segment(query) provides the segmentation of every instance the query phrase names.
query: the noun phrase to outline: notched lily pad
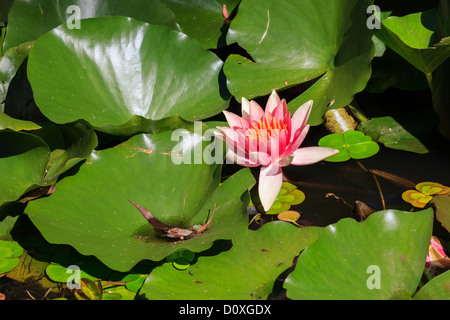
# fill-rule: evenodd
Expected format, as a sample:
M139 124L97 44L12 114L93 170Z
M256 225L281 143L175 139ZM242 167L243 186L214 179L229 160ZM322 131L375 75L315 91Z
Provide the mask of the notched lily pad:
M223 63L215 54L201 47L200 43L184 34L161 26L148 24L128 17L109 16L99 18L83 19L81 29L70 29L64 24L39 37L29 55L28 66L28 76L36 103L46 117L56 123L68 123L81 119L86 121L98 130L117 135L132 135L143 132L156 133L161 126L167 129L179 124L181 118L188 121L200 120L213 116L228 107L230 96L224 93L219 77Z
M172 132L164 132L160 134L140 134L113 148L93 152L75 175L67 177L59 182L55 192L49 197L36 200L28 205L26 211L32 221L49 242L69 244L82 254L93 255L110 268L120 271L127 271L142 260L160 261L177 250L186 249L196 252L208 249L216 239L231 239L239 230L247 227L248 188L256 182L247 168L236 173L219 185L222 164L190 163L175 164L171 155L178 142L172 140ZM129 201L129 199L151 212L160 221L166 225L185 229L198 224L203 225L210 218L207 213L217 207L208 229L195 237L181 241L166 241ZM202 152L209 144L201 139L192 139L196 142L185 146L184 154L194 153L199 147Z
M346 161L352 158L355 159L362 159L375 155L379 150L379 145L370 138L370 137L359 131L349 130L344 133L334 133L326 136L320 139L318 145L322 147L330 147L341 151L337 154L329 158L325 159L325 161L338 162Z
M270 210L265 213L268 214L274 215L279 213L290 209L292 205L297 205L301 203L305 200L305 194L294 185L290 183L283 182L279 193L275 201Z
M23 249L17 242L13 241L8 241L0 240L0 274L8 272L15 268L19 263L19 257L23 254Z

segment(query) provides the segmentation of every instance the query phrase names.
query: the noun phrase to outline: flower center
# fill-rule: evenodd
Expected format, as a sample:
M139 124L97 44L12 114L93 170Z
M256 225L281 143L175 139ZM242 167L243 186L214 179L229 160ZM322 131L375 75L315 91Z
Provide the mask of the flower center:
M260 141L264 141L271 138L271 137L275 137L279 136L280 130L287 130L287 125L280 119L277 120L270 115L266 115L257 121L252 121L250 128L245 131L246 135L249 139L251 141L256 139Z

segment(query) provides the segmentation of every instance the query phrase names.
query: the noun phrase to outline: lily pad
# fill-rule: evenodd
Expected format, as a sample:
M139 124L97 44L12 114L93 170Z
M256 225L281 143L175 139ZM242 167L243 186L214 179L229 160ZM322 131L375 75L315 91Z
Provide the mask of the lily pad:
M281 212L286 211L290 209L292 205L297 205L301 203L305 200L305 195L302 191L297 189L295 185L291 184L292 183L283 182L279 194L276 199L270 210L265 213L268 214L277 214Z
M47 144L43 140L36 136L26 133L4 130L0 132L0 179L2 182L0 189L0 205L18 200L21 195L40 185L45 174L45 170L50 157L50 150Z
M131 17L146 22L176 28L174 13L170 10L159 0L136 0L131 3L126 3L122 1L110 0L103 0L99 2L87 2L83 0L61 0L57 1L35 0L15 0L9 13L8 20L8 27L7 32L3 46L4 50L14 47L26 42L35 40L45 33L62 24L67 24L72 25L75 18L76 11L72 10L71 6L78 6L80 15L79 18L84 19L105 16L124 16Z
M379 146L376 142L372 141L371 137L365 135L361 131L349 130L343 133L336 133L330 134L320 139L318 145L322 147L330 147L341 151L337 154L329 158L325 159L325 161L338 162L346 161L352 158L355 159L362 159L375 155L379 150Z
M82 119L88 122L98 130L114 134L129 135L142 132L155 132L159 129L179 126L180 118L190 121L205 119L219 113L228 106L230 97L222 93L223 85L219 79L222 62L216 55L202 48L198 42L179 32L170 30L163 26L151 25L127 17L110 17L83 19L83 29L70 29L64 24L40 37L29 54L28 75L37 105L45 116L58 124L71 122Z
M445 194L447 195L438 195L434 196L432 200L429 202L431 203L435 206L436 210L436 218L442 225L446 230L450 232L450 194Z
M450 56L450 34L447 27L441 25L438 29L436 22L443 21L448 24L445 13L440 10L433 9L422 12L415 13L401 17L391 17L382 21L382 28L376 33L377 37L411 64L426 75L429 85L433 95L433 106L440 119L440 131L443 136L450 140L450 116L447 101L448 94L444 83L447 83L449 66L448 60ZM443 32L442 35L435 31Z
M257 300L266 299L272 291L275 280L282 272L292 265L293 258L303 249L315 241L321 229L316 227L298 228L288 223L279 221L266 224L256 231L245 230L233 240L233 247L229 250L213 256L199 256L197 261L186 270L182 271L177 270L168 263L154 269L147 279L140 291L146 298L152 300L181 299L204 300L208 299L217 300L223 299L228 300Z
M248 99L269 94L273 89L279 90L311 81L315 81L306 92L288 103L291 113L308 100L315 100L308 123L314 125L322 124L324 114L328 109L330 101L334 100L333 108L344 107L352 101L354 94L363 90L371 74L370 62L375 52L372 40L372 31L366 27L367 18L366 11L372 1L338 0L332 2L325 0L282 0L275 2L268 0L249 0L241 2L236 16L231 23L227 38L229 44L236 42L252 57L247 58L239 55L230 55L225 64L224 71L227 77L229 90L240 102L241 96Z
M31 41L19 45L6 51L0 59L0 104L2 104L6 97L9 85L12 79L16 73L18 69L22 63L26 58L30 49L31 49L35 41ZM0 111L4 111L2 107Z
M402 199L407 202L412 204L414 207L421 208L425 207L426 204L431 201L434 195L444 195L450 192L450 188L434 182L423 182L416 185L415 188L419 191L413 190L408 190L402 193Z
M379 211L371 215L363 222L357 222L351 218L346 218L324 229L317 241L303 251L299 258L295 269L287 278L284 286L287 290L287 296L292 299L373 299L377 300L392 299L410 299L416 289L422 275L432 231L433 221L433 209L429 209L413 213L394 210Z
M381 40L389 47L400 55L418 69L428 76L441 64L450 57L450 38L442 39L440 43L435 43L436 13L435 8L427 11L410 14L402 17L398 17L392 16L382 21L382 28L378 30L376 35Z
M280 220L293 223L295 225L299 226L296 221L300 218L300 213L296 212L298 211L287 210L289 211L284 211L278 214L277 217Z
M370 136L373 140L383 144L387 147L398 150L414 152L420 154L429 153L428 149L413 135L406 130L393 118L389 116L381 117L373 118L360 124L361 131Z
M449 300L450 294L450 270L445 272L432 279L423 286L412 299L416 300Z
M2 185L0 195L0 205L15 201L27 192L42 186L48 186L55 183L60 175L88 156L97 145L97 137L93 130L82 124L76 124L72 126L52 126L33 131L33 134L8 130L0 131L0 166L2 174Z
M49 197L33 201L27 207L26 212L45 238L52 243L70 244L83 255L93 255L110 268L120 271L128 271L141 260L159 261L178 250L186 249L196 252L209 248L215 239L229 239L242 228L246 228L247 219L248 189L255 182L248 169L241 170L226 180L219 186L221 165L217 164L208 165L203 162L199 164L187 163L175 164L172 158L176 142L172 141L171 131L154 135L141 134L116 147L94 152L80 168L76 175L67 177L59 182L55 192ZM129 201L129 199L150 211L158 220L170 226L184 228L205 223L208 213L216 206L215 213L208 229L199 235L189 240L177 241L162 237ZM206 146L201 137L191 134L192 140L183 150L185 154L194 153L199 147L202 152Z
M8 272L15 268L19 263L19 257L23 254L23 249L17 242L13 241L6 241L0 240L0 274Z
M225 45L225 41L220 42L220 38L223 37L224 22L225 18L223 15L223 5L226 5L227 11L230 14L241 0L202 0L190 1L168 0L162 0L174 13L176 17L176 22L182 32L197 40L202 43L203 47L208 48L216 48Z

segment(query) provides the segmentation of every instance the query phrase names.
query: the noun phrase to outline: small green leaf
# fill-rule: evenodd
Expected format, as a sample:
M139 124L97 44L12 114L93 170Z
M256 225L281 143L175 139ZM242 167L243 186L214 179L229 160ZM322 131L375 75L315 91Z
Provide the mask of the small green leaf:
M269 211L265 212L268 214L274 215L279 213L290 209L292 205L297 205L301 203L305 200L305 194L301 191L297 189L295 185L291 184L292 183L283 182L279 193L277 198Z
M318 145L322 147L329 147L340 150L340 152L334 156L324 160L334 162L348 161L350 158L357 159L362 159L375 155L379 150L379 146L376 142L372 141L370 137L359 131L349 130L344 133L334 133L321 138Z
M18 257L22 255L23 249L17 242L13 241L6 241L0 240L0 274L8 272L15 268L19 263Z
M277 217L278 219L283 221L290 222L298 226L299 226L296 221L300 218L300 213L299 213L295 211L285 211L280 213L279 213Z

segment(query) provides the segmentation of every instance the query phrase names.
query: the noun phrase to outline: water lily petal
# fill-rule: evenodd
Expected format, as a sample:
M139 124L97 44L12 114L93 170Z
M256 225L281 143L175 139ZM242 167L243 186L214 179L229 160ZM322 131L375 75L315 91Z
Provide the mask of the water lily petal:
M292 132L296 131L307 124L307 121L309 117L313 103L313 102L314 101L310 100L309 101L305 103L297 109L293 116L292 117L291 123L292 127Z
M286 101L284 98L271 112L273 116L276 120L277 121L281 120L282 122L287 124L288 123L290 122L290 114L287 107Z
M249 159L251 162L259 164L263 166L266 166L270 164L272 159L271 158L267 153L263 152L250 152L249 155Z
M307 125L293 133L291 137L291 141L289 144L286 148L286 153L282 156L286 155L291 154L299 148L301 144L304 140L310 128L310 125Z
M238 142L238 136L236 132L232 129L228 127L220 126L219 126L216 128L220 131L215 130L214 133L215 137L216 137L224 141L233 145L237 144Z
M269 210L275 201L280 191L282 184L282 172L281 167L275 164L271 164L268 166L261 167L258 190L261 203L265 211Z
M263 110L258 103L252 100L250 101L249 116L249 120L250 122L259 120L264 116L264 112Z
M248 121L241 117L231 112L227 111L223 111L223 115L224 114L229 125L231 129L239 128L243 128L243 122L240 120ZM246 128L243 129L248 129L249 123Z
M279 158L278 164L280 167L284 167L290 165L292 162L294 158L294 155L292 154L287 156L286 156L280 159Z
M271 112L271 114L278 105L279 105L280 101L281 101L279 96L275 90L274 89L268 99L265 110L267 112Z
M234 148L227 147L227 149L226 158L235 163L242 166L249 167L256 167L260 165L260 164L252 160L246 155L243 156L241 151L233 149ZM235 150L236 151L238 152L236 154Z
M242 117L246 119L248 121L250 121L250 116L249 118L250 110L250 103L246 98L242 97L241 102L241 109Z
M294 158L291 164L298 165L306 165L313 164L339 153L339 150L331 148L325 147L304 147L306 148L301 148L294 151Z

